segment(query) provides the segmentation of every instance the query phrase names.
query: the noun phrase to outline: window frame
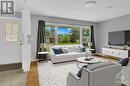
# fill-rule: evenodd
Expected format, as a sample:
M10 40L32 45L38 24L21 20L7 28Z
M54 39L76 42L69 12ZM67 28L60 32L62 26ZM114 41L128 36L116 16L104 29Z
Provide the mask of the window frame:
M84 28L88 28L86 27L90 28L90 42L91 40L91 25L81 25L83 26L79 25L74 25L66 24L62 24L52 23L46 22L45 26L55 26L55 45L58 45L58 28L59 26L68 27L78 27L80 30L79 29L80 33L80 38L79 36L80 44L84 43L83 42L83 38L81 37L83 37L82 33L83 34L82 32Z

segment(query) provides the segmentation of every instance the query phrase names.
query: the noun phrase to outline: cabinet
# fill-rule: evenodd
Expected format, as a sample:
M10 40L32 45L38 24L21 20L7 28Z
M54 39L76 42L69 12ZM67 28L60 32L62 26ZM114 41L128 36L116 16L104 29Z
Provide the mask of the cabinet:
M115 49L111 48L102 48L102 54L108 55L120 58L126 58L130 56L130 51L128 50Z

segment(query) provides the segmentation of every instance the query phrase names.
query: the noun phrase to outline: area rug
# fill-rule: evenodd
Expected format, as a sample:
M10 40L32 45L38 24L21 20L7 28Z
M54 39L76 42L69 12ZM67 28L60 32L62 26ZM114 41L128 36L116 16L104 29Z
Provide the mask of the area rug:
M62 63L54 64L50 61L48 62L44 63L46 62L38 63L38 67L39 75L40 86L66 86L66 80L69 72L72 71L72 70L77 68L76 62L70 62Z

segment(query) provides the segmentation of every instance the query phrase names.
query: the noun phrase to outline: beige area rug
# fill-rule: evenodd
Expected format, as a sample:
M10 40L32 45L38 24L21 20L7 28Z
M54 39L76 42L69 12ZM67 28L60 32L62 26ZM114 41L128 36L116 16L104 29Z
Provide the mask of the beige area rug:
M76 68L77 68L77 66L76 62L69 62L63 63L53 64L50 60L49 62L43 63L38 63L38 67L39 75L40 86L66 86L66 80L69 72Z

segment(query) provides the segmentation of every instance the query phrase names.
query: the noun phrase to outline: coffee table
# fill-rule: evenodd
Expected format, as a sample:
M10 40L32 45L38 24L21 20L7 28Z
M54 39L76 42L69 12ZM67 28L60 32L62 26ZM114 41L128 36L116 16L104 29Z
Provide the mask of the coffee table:
M77 67L82 68L83 65L85 65L94 64L102 62L100 61L102 60L97 59L93 57L94 58L90 60L86 60L85 61L86 57L79 57L81 58L77 58ZM82 62L84 64L82 65L80 65Z

